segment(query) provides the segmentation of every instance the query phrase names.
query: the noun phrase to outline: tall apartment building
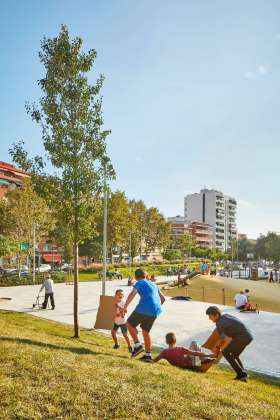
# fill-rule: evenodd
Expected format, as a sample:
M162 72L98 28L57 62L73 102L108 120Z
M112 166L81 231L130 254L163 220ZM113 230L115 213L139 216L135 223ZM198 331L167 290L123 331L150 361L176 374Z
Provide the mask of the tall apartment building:
M213 246L223 251L225 251L231 247L231 241L237 239L236 213L237 203L235 199L226 195L219 191L206 189L202 189L199 193L189 194L184 199L184 215L186 220L190 222L202 222L213 226Z

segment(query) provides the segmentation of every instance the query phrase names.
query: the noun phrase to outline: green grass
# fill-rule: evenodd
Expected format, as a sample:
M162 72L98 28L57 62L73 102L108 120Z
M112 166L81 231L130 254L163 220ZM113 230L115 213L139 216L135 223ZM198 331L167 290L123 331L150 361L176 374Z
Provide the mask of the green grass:
M154 365L143 364L139 361L130 359L124 345L119 351L112 350L111 340L105 336L87 331L82 331L80 340L72 339L72 328L24 314L6 312L2 311L0 315L0 419L160 419L279 419L280 407L280 398L279 385L270 382L261 377L253 376L247 384L233 381L233 372L215 367L205 374L182 370L173 367L164 362Z

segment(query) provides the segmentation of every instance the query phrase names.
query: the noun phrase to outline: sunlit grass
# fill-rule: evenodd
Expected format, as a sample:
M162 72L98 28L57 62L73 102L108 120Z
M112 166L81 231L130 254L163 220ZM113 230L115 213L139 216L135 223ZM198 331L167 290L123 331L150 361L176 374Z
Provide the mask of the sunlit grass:
M234 374L230 371L215 367L206 374L202 374L177 369L164 362L154 365L144 364L136 360L131 360L123 343L121 350L113 350L111 340L106 336L88 331L82 331L80 341L72 338L72 328L61 324L39 319L28 315L0 311L0 364L0 419L95 419L99 418L148 419L279 419L280 407L280 387L258 376L252 377L248 383L237 383L233 380Z

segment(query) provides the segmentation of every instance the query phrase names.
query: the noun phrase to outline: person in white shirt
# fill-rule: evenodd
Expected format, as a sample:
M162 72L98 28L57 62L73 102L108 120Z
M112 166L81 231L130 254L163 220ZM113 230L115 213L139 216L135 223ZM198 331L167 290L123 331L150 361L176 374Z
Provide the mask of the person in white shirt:
M248 301L247 296L243 293L245 292L241 291L239 293L235 295L234 299L235 303L235 307L238 309L244 309L246 304L248 303Z
M45 299L42 305L42 309L46 309L48 303L48 299L50 298L52 309L53 310L55 309L54 294L54 283L49 274L48 276L44 281L41 287L40 292L44 289L45 289Z
M120 328L128 347L128 350L131 354L132 350L132 349L129 337L128 336L128 329L126 320L126 316L124 310L124 297L123 290L119 289L115 291L115 315L114 324L111 333L114 343L114 349L118 349L120 346L118 341L117 332L119 328Z

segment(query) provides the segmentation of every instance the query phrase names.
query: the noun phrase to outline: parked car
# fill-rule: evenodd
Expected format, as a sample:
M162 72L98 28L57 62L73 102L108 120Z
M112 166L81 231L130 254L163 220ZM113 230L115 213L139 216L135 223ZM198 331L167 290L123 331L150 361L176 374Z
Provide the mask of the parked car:
M17 274L18 270L15 268L11 268L7 269L4 269L4 275L8 276L12 276Z
M72 268L72 264L64 263L63 263L60 268L62 271L66 271L71 268Z
M41 264L39 268L36 268L36 271L40 273L51 272L51 265L49 264Z

